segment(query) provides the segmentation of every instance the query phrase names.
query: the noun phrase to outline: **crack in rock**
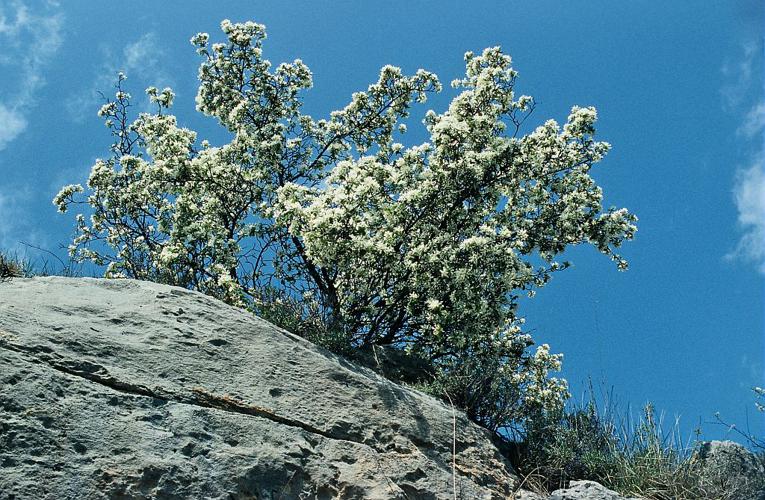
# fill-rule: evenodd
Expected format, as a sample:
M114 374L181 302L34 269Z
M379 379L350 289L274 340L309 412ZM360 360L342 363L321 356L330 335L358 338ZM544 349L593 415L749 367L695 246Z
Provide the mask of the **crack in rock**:
M64 358L44 346L24 346L10 342L11 335L0 332L0 348L16 352L31 357L35 360L43 363L60 372L90 381L122 393L153 398L165 401L213 409L263 418L280 424L298 428L310 433L334 440L350 442L376 449L367 443L336 435L304 422L277 414L268 409L240 401L228 395L217 395L208 391L201 387L194 387L189 394L180 393L159 387L150 388L146 386L122 381L111 376L104 366L85 361L76 361Z
M1 498L124 497L225 498L453 498L508 498L519 479L491 439L491 434L433 398L389 381L371 370L296 337L251 314L204 295L145 281L53 278L22 279L0 286L0 483Z

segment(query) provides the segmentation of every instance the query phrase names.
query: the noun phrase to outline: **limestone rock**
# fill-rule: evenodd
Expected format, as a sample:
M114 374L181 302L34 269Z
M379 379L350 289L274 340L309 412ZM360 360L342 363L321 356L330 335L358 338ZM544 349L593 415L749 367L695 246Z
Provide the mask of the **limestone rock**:
M459 498L508 498L517 479L511 467L492 443L491 434L456 412L456 456L452 457L452 409L425 394L391 383L370 370L354 365L241 310L223 304L201 294L167 286L128 280L50 278L16 279L0 283L0 497L9 499L86 498L263 498L452 498L454 479Z
M530 491L521 489L515 492L512 497L512 500L545 500L549 499L549 495L544 495Z
M710 491L716 491L721 497L740 500L765 500L765 465L754 454L738 443L731 441L711 441L703 444L698 453L698 457L701 461L701 474L703 479Z
M584 480L578 481L571 481L567 488L559 489L554 491L549 495L543 495L522 489L515 492L512 498L515 500L640 500L642 499L631 497L625 497L617 493L594 481Z
M556 490L550 495L550 500L640 500L638 499L625 497L615 492L596 482L584 480L582 481L570 481L568 488Z

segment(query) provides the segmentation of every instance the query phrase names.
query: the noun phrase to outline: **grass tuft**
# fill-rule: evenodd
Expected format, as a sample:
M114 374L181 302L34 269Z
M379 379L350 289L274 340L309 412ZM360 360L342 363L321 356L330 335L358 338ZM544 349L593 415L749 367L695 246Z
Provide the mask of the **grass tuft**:
M0 252L0 280L6 280L19 277L29 277L32 273L32 264L26 259L21 258L14 254Z
M18 254L0 250L0 280L8 280L14 278L29 278L37 276L53 276L76 277L82 276L81 268L77 263L70 259L66 262L52 252L48 250L28 244L23 244L29 248L41 252L43 255L33 260L26 256L23 257Z
M566 487L570 480L593 480L623 495L659 500L692 499L729 500L745 498L740 496L744 490L757 492L765 488L765 477L761 484L748 482L735 488L730 484L724 487L705 478L705 469L699 453L702 443L698 429L693 439L682 441L677 420L667 431L663 416L657 416L652 405L648 404L636 420L628 413L620 415L612 403L600 408L592 396L586 403L538 418L528 424L521 442L517 443L512 461L530 489L543 493ZM761 449L756 458L765 462L765 454Z

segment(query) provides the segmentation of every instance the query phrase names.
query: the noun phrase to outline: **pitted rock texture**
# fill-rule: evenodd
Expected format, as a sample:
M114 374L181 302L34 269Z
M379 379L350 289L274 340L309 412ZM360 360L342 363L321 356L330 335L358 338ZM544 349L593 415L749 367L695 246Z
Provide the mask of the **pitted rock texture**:
M567 488L559 489L554 491L549 495L544 495L524 490L520 490L513 495L514 500L640 500L642 499L631 497L625 497L614 491L594 481L583 480L581 481L571 481Z
M508 498L517 479L511 467L492 443L491 434L456 412L456 453L453 457L453 410L428 395L391 383L368 369L360 368L250 314L195 292L147 282L50 277L0 282L0 499L139 498L291 499L296 498L453 498L455 482L459 498Z
M765 500L765 464L753 453L740 444L732 441L711 441L702 444L697 455L701 462L701 476L710 491L716 491L718 496L725 499L742 500Z
M584 480L582 481L571 481L567 488L554 491L550 496L550 500L641 500L633 497L625 497L610 489L596 482Z

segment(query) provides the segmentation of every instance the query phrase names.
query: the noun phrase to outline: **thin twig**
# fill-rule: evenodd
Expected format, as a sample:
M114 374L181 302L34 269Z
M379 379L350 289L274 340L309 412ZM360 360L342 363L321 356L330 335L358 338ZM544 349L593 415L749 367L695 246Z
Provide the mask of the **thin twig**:
M21 244L27 247L46 253L50 255L56 259L61 265L64 270L68 270L70 266L69 266L57 255L53 252L47 249L22 241L20 241Z

